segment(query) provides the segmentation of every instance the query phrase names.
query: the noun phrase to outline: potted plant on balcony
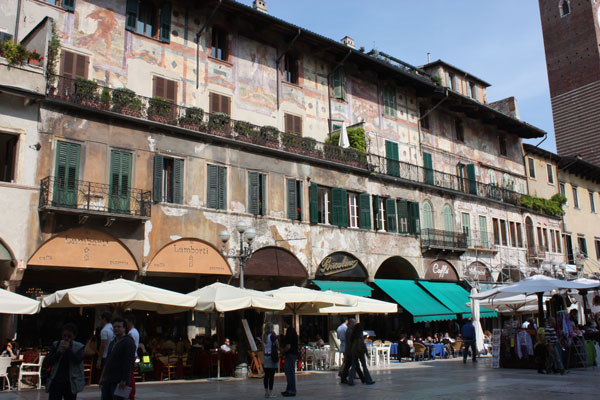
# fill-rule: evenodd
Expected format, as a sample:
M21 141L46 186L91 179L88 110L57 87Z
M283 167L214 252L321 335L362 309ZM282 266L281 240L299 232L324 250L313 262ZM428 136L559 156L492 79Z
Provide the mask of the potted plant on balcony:
M81 104L82 105L95 108L99 108L99 104L98 100L97 91L98 84L94 81L82 78L75 78L73 85L73 100Z
M101 109L107 110L110 108L111 100L111 93L109 88L105 87L104 87L101 93L100 98L100 105Z
M198 131L203 131L207 129L204 123L204 112L202 108L196 107L190 107L186 108L184 116L180 117L179 121L179 125L184 128L193 130Z
M215 113L209 115L208 128L209 132L216 135L226 137L231 137L231 128L230 124L231 120L229 115L225 113Z
M235 121L234 126L234 130L237 134L236 138L241 141L258 144L263 144L260 141L260 136L258 131L255 126L247 122L243 121Z
M173 114L173 104L167 100L157 97L156 97L149 99L147 111L148 119L153 121L162 123L167 124L171 122Z
M272 126L264 126L260 128L260 135L264 145L268 147L279 149L279 131L276 127Z
M113 91L112 96L113 111L123 114L135 117L140 118L143 107L142 101L136 97L135 92L129 89L125 88L118 88Z
M40 62L42 61L44 57L39 54L35 48L34 50L29 53L28 60L28 64L34 66L39 66Z

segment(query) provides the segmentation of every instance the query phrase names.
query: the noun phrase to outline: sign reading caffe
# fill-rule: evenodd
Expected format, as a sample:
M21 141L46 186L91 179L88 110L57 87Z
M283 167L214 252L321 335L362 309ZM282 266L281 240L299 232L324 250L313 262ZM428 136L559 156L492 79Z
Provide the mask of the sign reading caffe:
M492 282L492 278L489 269L485 265L478 261L472 263L466 268L465 272L465 276L473 279L474 280L486 282Z
M349 253L341 252L337 252L329 255L322 260L316 272L315 277L317 279L358 278L359 279L366 279L368 276L364 265L356 258Z
M444 260L434 260L429 266L425 275L425 279L432 281L458 281L458 277L456 272L454 268L448 262Z

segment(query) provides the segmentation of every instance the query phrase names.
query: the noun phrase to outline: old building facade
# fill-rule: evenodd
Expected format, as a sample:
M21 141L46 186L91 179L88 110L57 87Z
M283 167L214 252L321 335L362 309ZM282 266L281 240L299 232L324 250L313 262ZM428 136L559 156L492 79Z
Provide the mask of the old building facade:
M18 204L29 211L20 244L7 244L24 250L14 257L21 267L3 266L3 272L22 292L35 289L36 293L123 276L187 293L216 280L237 283L240 265L223 255L219 233L226 228L233 232L227 250L238 251L238 234L234 228L239 220L255 228L254 253L245 268L247 286L262 289L317 280L371 282L378 279L468 281L472 284L516 280L538 271L541 265L564 259L561 251L532 252L537 239L527 231L526 221L560 231L560 219L525 209L519 204L528 187L520 139L541 137L544 133L487 103L485 82L441 61L417 68L383 53L364 53L232 1L208 2L191 6L186 2L112 1L110 7L80 0L51 5L35 0L23 0L17 12L19 32L29 32L47 17L54 21L61 46L56 73L47 75L47 89L35 107L40 116L31 119L34 140L40 142L35 165L24 154L18 158L30 175L25 182L36 189ZM336 146L343 130L347 131L351 148Z

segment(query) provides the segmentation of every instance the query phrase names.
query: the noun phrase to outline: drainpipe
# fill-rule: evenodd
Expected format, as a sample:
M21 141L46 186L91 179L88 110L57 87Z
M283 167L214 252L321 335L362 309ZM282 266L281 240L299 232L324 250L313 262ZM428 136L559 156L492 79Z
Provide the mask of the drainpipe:
M212 19L216 13L222 2L222 0L219 1L215 8L214 8L202 27L196 34L196 42L197 46L196 53L196 89L200 88L199 87L199 57L200 37L201 35Z
M18 43L18 35L20 19L21 4L21 0L18 0L17 4L17 8L16 21L15 28L14 39L15 43Z
M444 102L448 99L448 88L446 87L442 87L443 91L443 98L423 115L419 115L418 120L419 142L419 147L422 154L423 150L422 148L423 138L422 133L421 120L426 117L434 110Z
M276 60L276 73L277 77L276 82L277 86L276 88L277 96L276 98L277 110L279 110L280 100L280 81L279 70L280 62L282 58L292 47L301 34L301 29L298 29L298 31L296 35L288 45L286 48L279 56Z
M349 50L346 55L331 71L327 76L328 90L328 94L329 116L329 140L330 144L334 144L331 143L332 125L332 109L331 86L331 77L338 69L342 67L347 59L351 54L352 50Z

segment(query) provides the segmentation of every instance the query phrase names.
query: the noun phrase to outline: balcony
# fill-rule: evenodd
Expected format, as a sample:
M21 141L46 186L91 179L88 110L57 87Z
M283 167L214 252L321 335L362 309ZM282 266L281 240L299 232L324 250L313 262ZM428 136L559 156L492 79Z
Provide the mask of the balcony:
M41 181L39 207L40 211L68 214L74 214L82 216L97 216L115 219L146 220L150 218L152 199L151 191L144 191L140 189L124 189L107 184L83 181L66 180L53 177L45 177Z
M468 248L474 251L481 252L485 251L490 252L497 252L498 248L496 244L493 243L493 238L492 232L472 230L467 240Z
M426 228L421 230L421 246L424 251L433 249L450 251L463 252L467 250L468 244L467 235L461 232L457 232L440 230Z
M527 257L532 263L535 261L540 260L544 260L549 249L543 246L535 246L537 245L529 246L528 244L527 251Z
M229 141L240 142L306 157L310 159L336 163L363 170L368 173L385 175L413 182L465 193L519 206L521 194L501 187L438 171L372 154L366 154L351 148L345 148L316 141L315 139L282 132L271 126L259 126L243 121L232 120L229 115L220 113L212 114L204 112L201 108L181 106L161 99L140 96L127 89L114 89L102 86L93 81L67 78L62 76L50 76L47 81L46 95L50 98L76 105L87 109L117 114L145 121L167 125L190 132L224 138Z

